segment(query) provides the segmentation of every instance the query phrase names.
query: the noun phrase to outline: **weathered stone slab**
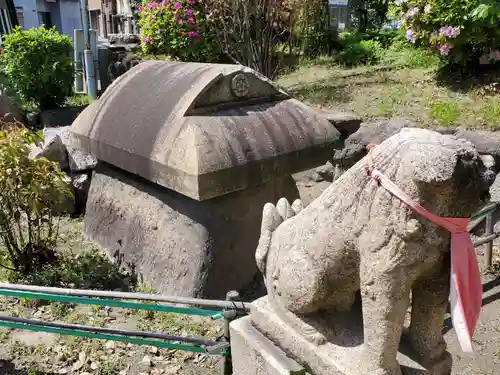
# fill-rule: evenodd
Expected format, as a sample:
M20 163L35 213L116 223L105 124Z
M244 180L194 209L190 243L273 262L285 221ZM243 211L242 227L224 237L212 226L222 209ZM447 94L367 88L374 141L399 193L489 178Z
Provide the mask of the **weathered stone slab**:
M292 359L288 357L285 353L255 328L251 323L251 319L249 316L232 321L230 326L232 362L233 368L233 375L304 375L308 374L305 369Z
M263 207L267 201L275 201L277 197L286 196L293 199L299 196L293 178L276 178L263 185L202 202L197 201L101 162L94 172L88 197L84 222L84 231L93 240L108 250L111 256L130 267L145 282L164 294L213 298L221 298L230 290L240 290L254 279L257 272L254 256L258 241Z
M357 366L363 358L362 348L363 338L363 329L360 304L355 304L352 310L341 313L334 313L330 311L326 314L321 316L321 320L325 322L322 333L326 335L329 340L326 344L318 345L307 340L292 327L282 320L282 312L278 313L267 303L267 296L253 302L250 316L252 323L264 336L272 338L275 344L293 359L299 359L304 362L314 375L348 375L360 373ZM408 352L403 342L397 359L401 365L402 375L429 375L423 367L408 356ZM232 343L232 350L239 351L236 347L240 342Z
M344 136L348 136L358 131L361 125L362 121L361 117L354 114L340 111L330 110L325 112L326 117L336 128Z
M412 128L418 126L414 123L405 119L396 119L382 119L376 120L362 124L359 130L348 137L342 149L335 150L333 158L333 164L338 165L345 170L349 169L366 155L366 145L372 143L379 144L394 135L398 133L404 128Z
M332 146L340 137L338 130L316 110L290 97L278 89L267 79L253 70L238 65L205 64L147 61L134 67L114 82L101 98L85 109L72 125L74 147L80 148L98 159L194 199L201 201L264 184L278 176L284 176L321 165L330 158Z

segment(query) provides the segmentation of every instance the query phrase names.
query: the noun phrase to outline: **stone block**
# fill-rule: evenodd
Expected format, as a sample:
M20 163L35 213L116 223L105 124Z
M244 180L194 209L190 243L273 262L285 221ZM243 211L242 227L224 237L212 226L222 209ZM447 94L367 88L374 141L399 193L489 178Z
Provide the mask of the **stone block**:
M361 348L363 341L363 329L360 303L355 304L351 311L334 313L330 311L327 316L323 315L320 319L329 322L322 327L329 340L326 344L318 345L308 340L298 332L282 318L284 312L278 312L267 302L267 297L263 297L252 303L250 316L253 326L292 358L300 359L306 363L310 372L315 375L347 375L360 374L358 366L363 359ZM403 341L398 356L403 375L429 375L423 367L408 356L409 352Z
M254 327L251 323L251 318L249 316L232 321L230 326L231 348L233 371L233 375L308 375L307 371L295 361L289 357L279 348Z
M260 186L229 194L203 202L197 201L101 162L93 174L84 219L84 230L87 235L103 247L122 264L129 264L133 271L146 282L163 294L211 298L223 298L228 290L240 290L252 281L257 272L254 255L258 242L263 207L267 201L275 201L283 195L293 200L298 194L294 180L290 177L274 179Z
M340 111L330 110L325 113L326 117L336 128L343 136L348 136L358 131L361 125L362 121L361 117L354 114Z

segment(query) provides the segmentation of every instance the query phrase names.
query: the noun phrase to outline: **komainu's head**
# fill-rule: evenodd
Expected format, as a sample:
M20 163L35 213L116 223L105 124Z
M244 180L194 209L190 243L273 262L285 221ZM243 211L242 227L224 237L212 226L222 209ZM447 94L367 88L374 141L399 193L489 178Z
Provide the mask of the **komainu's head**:
M407 128L375 147L365 159L365 163L371 163L419 203L435 214L444 217L468 217L489 199L488 191L495 178L495 168L493 158L489 156L480 156L474 147L470 142L448 135L442 135L436 132L422 129Z

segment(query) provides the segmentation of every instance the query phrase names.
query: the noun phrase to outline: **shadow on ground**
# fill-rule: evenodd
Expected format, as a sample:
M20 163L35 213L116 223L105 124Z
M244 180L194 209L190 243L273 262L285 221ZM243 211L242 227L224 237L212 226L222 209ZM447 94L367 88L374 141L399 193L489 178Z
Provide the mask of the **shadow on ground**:
M446 66L439 69L436 74L436 80L438 84L456 92L467 94L475 90L478 94L488 95L486 94L496 94L500 93L500 68L496 66L481 66L458 68L460 67L450 67Z
M483 285L483 293L485 293L496 287L500 286L500 276L498 276L492 280L491 280ZM483 307L500 299L500 292L496 293L484 298L482 304ZM452 323L451 317L445 319L442 332L445 334L453 328ZM450 308L448 305L447 313L450 313Z
M80 254L62 254L54 264L44 266L43 268L29 275L20 277L14 275L14 282L32 285L38 285L69 288L106 290L117 291L131 291L137 286L137 275L134 267L126 267L127 271L124 271L123 265L118 262L113 262L101 253L88 251Z

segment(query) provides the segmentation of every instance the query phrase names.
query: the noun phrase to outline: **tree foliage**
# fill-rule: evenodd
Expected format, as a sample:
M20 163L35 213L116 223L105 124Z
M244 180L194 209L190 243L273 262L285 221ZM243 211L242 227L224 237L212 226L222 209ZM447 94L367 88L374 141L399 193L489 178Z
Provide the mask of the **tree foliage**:
M38 144L44 139L40 133L35 133L15 124L3 124L0 134L0 236L5 252L2 266L23 274L28 274L31 270L52 259L57 237L58 220L56 213L58 208L64 200L72 198L69 176L59 170L59 165L44 158L30 158L30 146Z
M0 56L1 68L8 78L8 84L20 97L24 102L38 106L42 109L49 109L63 104L66 98L73 93L73 66L71 57L72 49L72 41L69 36L58 33L55 28L47 29L42 27L23 30L17 27L12 33L4 35L3 50Z

